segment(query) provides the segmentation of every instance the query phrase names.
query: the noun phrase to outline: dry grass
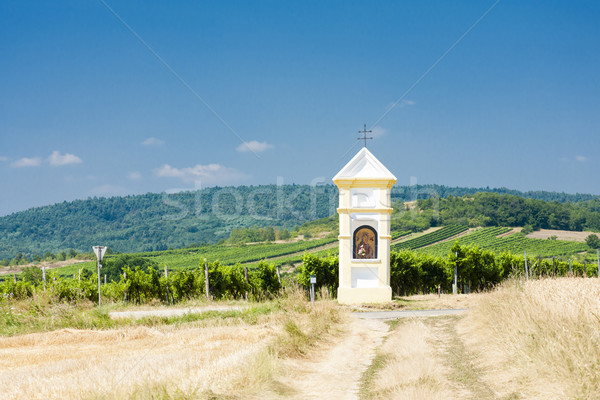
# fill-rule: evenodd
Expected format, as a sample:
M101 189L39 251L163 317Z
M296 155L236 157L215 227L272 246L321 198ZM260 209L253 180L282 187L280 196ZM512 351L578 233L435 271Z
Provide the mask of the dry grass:
M279 336L273 348L280 357L301 357L305 356L314 343L328 339L331 334L337 333L336 329L345 319L346 313L331 300L316 301L314 306L305 300L306 294L302 289L291 287L288 291L283 301L282 308L288 311L282 317L283 334ZM326 291L321 291L321 297L327 297Z
M379 399L423 399L452 398L452 393L448 391L449 385L445 377L446 369L437 354L432 344L435 340L429 328L419 318L401 323L387 338L379 350L376 362L380 364L378 369L369 380L368 387L364 392L364 397Z
M400 297L396 297L393 301L381 304L365 304L353 308L357 311L399 310L413 310L436 309L453 309L470 308L470 304L481 294L477 293L453 295L451 294L443 294L439 296L435 294L416 295Z
M260 354L277 332L274 328L266 324L253 326L184 327L163 326L156 328L138 327L104 331L64 330L0 339L0 390L2 399L36 398L127 398L154 392L157 387L170 396L179 393L183 396L194 396L208 391L235 392L227 385L241 375L244 363Z
M277 397L275 376L280 357L304 355L308 347L323 339L336 328L342 311L329 301L318 302L313 309L307 301L303 292L296 290L283 299L272 302L269 313L243 311L244 315L228 318L216 314L211 317L171 324L158 319L155 324L119 326L113 329L98 330L88 329L65 329L0 338L0 399L40 398L49 399L79 398L100 399L129 399L263 398L262 393L270 393ZM288 328L293 322L298 330Z
M77 303L57 303L47 293L41 292L25 300L0 301L0 336L16 335L21 334L48 331L67 328L89 329L114 328L118 325L109 318L108 314L102 309L98 309L91 301L83 300Z
M528 238L541 239L547 239L553 236L556 236L557 240L574 241L584 242L587 237L591 234L596 234L596 233L589 231L578 232L574 231L557 230L541 229L526 235Z
M459 334L464 338L468 347L480 354L479 361L486 382L500 398L529 399L598 399L600 391L600 283L599 279L561 278L525 282L509 281L493 292L478 298L471 311L459 325Z

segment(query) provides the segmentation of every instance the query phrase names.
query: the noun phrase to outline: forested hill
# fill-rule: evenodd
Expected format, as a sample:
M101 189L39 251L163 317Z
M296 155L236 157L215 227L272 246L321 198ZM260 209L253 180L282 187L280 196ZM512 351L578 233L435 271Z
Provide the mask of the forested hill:
M20 252L29 256L49 251L54 253L72 248L81 252L89 252L91 245L109 245L114 251L127 252L161 250L186 246L195 243L214 243L229 236L232 229L252 226L292 228L304 222L333 215L337 206L337 188L332 185L311 186L307 185L218 187L174 194L149 194L121 197L87 199L34 208L0 218L0 258L11 258ZM395 186L392 192L392 201L410 201L432 197L445 197L472 195L478 192L489 192L515 195L524 198L573 203L578 205L565 204L566 208L576 207L580 204L594 202L597 196L582 194L570 194L547 192L520 192L507 189L469 188L454 188L436 185ZM443 219L456 219L447 210L442 213Z
M290 228L311 220L326 217L334 213L337 205L337 187L330 185L313 187L306 185L217 187L197 191L172 194L146 194L122 197L98 198L59 203L54 205L34 208L0 218L0 258L11 258L20 252L28 255L62 251L72 248L78 251L89 252L92 245L106 245L115 251L130 252L161 250L186 246L195 243L215 243L229 236L230 231L234 228L257 226L276 226Z
M600 232L600 198L572 203L549 202L536 199L530 199L512 195L480 192L470 196L458 197L451 196L441 199L428 198L418 202L420 213L419 218L430 218L437 225L448 225L452 224L467 225L472 227L481 226L500 226L523 227L529 226L529 229L551 229L577 231L590 230Z
M392 200L410 201L418 199L425 199L433 196L436 197L446 198L451 196L456 197L461 197L483 192L518 196L523 198L541 200L549 202L572 203L587 201L600 198L600 196L589 194L570 194L562 192L534 191L523 192L506 188L480 188L452 187L441 185L430 184L431 185L395 186L392 191Z

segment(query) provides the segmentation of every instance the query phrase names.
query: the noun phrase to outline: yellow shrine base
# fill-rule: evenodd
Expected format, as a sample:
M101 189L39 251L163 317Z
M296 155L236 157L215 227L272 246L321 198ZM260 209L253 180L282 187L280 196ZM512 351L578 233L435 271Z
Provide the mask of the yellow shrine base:
M382 286L384 287L368 288L338 288L338 303L343 304L352 304L375 303L384 303L392 301L392 291L390 286Z

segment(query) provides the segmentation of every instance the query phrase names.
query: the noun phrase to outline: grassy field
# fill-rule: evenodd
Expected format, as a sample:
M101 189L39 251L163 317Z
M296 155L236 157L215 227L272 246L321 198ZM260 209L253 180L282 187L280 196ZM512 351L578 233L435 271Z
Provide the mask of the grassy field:
M469 308L465 315L441 317L415 317L389 321L389 332L349 315L350 308L336 305L324 291L314 307L307 301L305 292L291 287L282 298L259 303L191 301L178 307L208 308L217 305L224 309L180 315L110 319L109 310L170 310L168 306L138 306L109 305L100 310L85 302L77 304L56 303L43 295L24 301L2 302L0 308L0 399L38 398L139 399L249 399L314 398L317 390L341 399L356 395L364 399L597 399L600 387L600 279L559 278L524 281L511 279L489 292L467 295L423 295L406 297L382 306L363 306L360 311L382 309ZM361 350L367 343L373 345L374 357ZM352 371L363 367L362 379ZM316 387L308 386L303 378L310 379Z
M536 399L597 399L600 392L600 283L597 279L562 278L556 279L505 282L500 289L481 297L459 328L459 332L465 339L466 344L481 356L479 360L483 378L493 391L501 397Z
M263 398L263 393L270 393L270 398L281 398L281 389L274 383L283 372L279 365L282 360L304 357L310 349L331 336L346 317L345 312L329 300L320 301L313 307L306 301L305 292L290 288L282 298L253 306L243 302L237 303L243 310L189 314L182 316L110 320L105 311L97 311L85 305L78 306L76 311L65 309L66 305L52 304L45 298L9 305L10 310L2 309L3 314L13 314L12 323L14 332L3 331L0 340L0 399L53 399L76 398L101 399L168 399ZM25 313L36 313L34 318L18 318Z
M371 367L363 377L361 399L422 399L441 398L464 399L598 399L600 391L600 284L599 279L560 278L524 281L510 280L490 292L468 296L468 313L462 317L413 318L391 322L392 330L380 348ZM428 301L435 302L434 298L430 296Z

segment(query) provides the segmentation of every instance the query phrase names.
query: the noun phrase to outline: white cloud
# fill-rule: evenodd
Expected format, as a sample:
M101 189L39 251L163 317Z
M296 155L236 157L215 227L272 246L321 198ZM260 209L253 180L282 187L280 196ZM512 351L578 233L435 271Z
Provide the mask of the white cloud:
M16 167L35 167L40 166L42 162L41 158L37 157L29 158L25 157L11 163L11 166Z
M128 194L127 188L113 185L107 184L105 185L98 186L92 189L89 193L90 196L106 197L117 196L122 196Z
M150 137L146 139L140 144L147 146L159 146L164 144L164 141L160 139L154 137Z
M133 180L138 180L142 179L142 175L140 172L136 171L130 171L128 175L128 179Z
M247 175L233 168L223 166L219 164L196 165L192 167L177 168L166 164L155 170L156 176L160 177L177 178L187 182L201 182L205 185L210 185L215 184L220 185L237 183L248 177Z
M377 138L382 136L386 134L387 132L388 131L378 126L374 127L370 130L372 131L370 135L366 135L368 136L366 137L371 136L374 138Z
M53 151L51 155L47 158L51 166L59 166L82 163L82 159L77 156L73 154L68 153L62 154L58 151Z
M582 163L587 161L587 157L580 155L576 155L575 158L576 161L581 162L582 162Z
M240 145L235 149L239 152L248 152L250 151L256 153L265 151L274 147L273 145L266 142L250 141L249 142L245 142Z

